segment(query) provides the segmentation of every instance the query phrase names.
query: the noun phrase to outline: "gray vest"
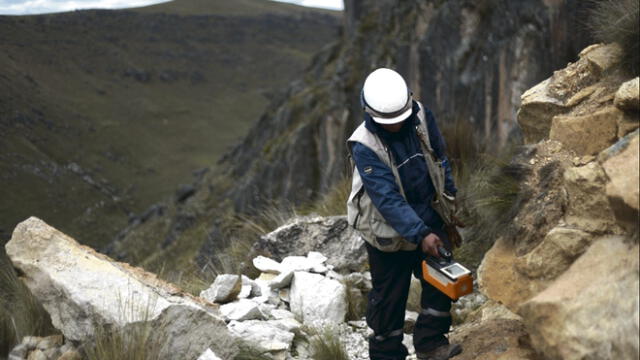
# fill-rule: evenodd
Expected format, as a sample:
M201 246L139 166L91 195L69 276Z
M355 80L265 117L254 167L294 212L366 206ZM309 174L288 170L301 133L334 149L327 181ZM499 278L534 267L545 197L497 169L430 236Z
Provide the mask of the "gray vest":
M406 240L390 226L374 205L364 189L361 177L356 167L353 166L352 188L347 203L348 224L356 229L364 240L381 251L390 252L403 250L408 251L416 249L417 245ZM418 116L420 123L416 128L421 144L425 159L436 193L432 206L442 216L444 221L448 223L450 213L448 209L444 210L445 214L441 214L444 190L444 169L441 163L436 157L430 144L424 111L422 105L418 102L420 109ZM394 162L389 151L379 137L368 130L363 122L354 132L347 141L347 147L350 151L354 142L360 143L372 150L384 164L388 166L392 171L402 196L406 199L397 167Z

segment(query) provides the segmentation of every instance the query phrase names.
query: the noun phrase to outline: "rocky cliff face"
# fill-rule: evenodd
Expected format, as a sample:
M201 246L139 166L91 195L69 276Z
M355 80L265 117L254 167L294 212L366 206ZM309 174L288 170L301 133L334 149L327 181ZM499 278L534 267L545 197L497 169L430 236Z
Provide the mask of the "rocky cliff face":
M207 234L204 255L210 254L220 236L215 224L223 208L243 213L256 211L269 201L286 202L298 205L313 201L348 173L346 139L362 118L358 95L366 74L375 68L383 66L396 68L406 77L416 97L432 108L443 127L458 120L472 123L480 139L491 139L491 146L498 146L517 133L515 116L523 91L572 59L586 43L584 32L578 31L585 4L579 1L531 1L523 2L487 0L478 2L458 1L346 1L343 29L340 40L317 55L303 78L290 86L283 98L274 102L239 145L222 159L215 174L204 177L196 187L196 196L188 203L167 205L161 217L153 217L143 225L128 228L113 248L115 252L127 253L118 243L146 242L151 234L175 241L188 229L201 228L194 232Z
M361 122L362 112L359 105L358 94L366 74L380 66L395 68L407 78L415 96L431 108L443 124L459 119L472 122L481 137L496 144L503 144L515 129L515 116L521 94L552 71L571 61L588 40L578 30L582 8L577 1L484 1L480 2L448 1L379 2L347 1L342 40L317 56L303 80L292 86L286 98L266 113L241 144L221 161L239 181L230 194L238 210L245 211L262 199L285 199L296 204L308 201L331 186L345 173L346 151L344 143L351 131Z
M640 112L637 78L629 80L617 65L622 61L621 50L616 43L608 45L593 45L581 51L579 60L556 72L548 79L528 90L523 96L518 118L529 147L528 165L532 170L523 185L523 192L528 194L513 222L506 225L502 235L486 255L478 271L482 290L489 298L502 303L520 315L530 335L533 348L546 359L620 359L637 357L639 346L637 337L639 293L638 235L639 203L638 165Z

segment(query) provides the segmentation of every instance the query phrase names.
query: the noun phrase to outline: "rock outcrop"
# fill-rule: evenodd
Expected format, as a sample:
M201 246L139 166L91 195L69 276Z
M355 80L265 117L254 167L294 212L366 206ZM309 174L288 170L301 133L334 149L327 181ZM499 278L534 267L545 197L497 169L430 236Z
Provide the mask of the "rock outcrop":
M345 216L333 216L331 217L297 217L287 222L287 224L261 237L252 248L255 252L263 254L280 261L286 256L299 255L305 255L311 251L320 252L328 257L327 263L333 266L334 270L339 272L348 271L360 271L364 269L367 260L364 243L353 229L349 227Z
M629 80L617 65L620 61L620 47L616 44L587 46L580 54L580 59L523 94L518 120L531 153L528 161L531 171L522 185L522 193L529 195L519 205L519 210L513 222L507 226L483 260L478 272L481 289L490 299L505 304L510 311L518 313L530 336L527 340L538 355L545 359L617 359L638 357L638 272L638 171L640 114L634 104L640 95L629 91L637 79Z
M17 225L10 242L6 243L6 252L21 275L21 279L49 313L54 326L61 331L65 338L74 341L87 341L92 339L99 330L106 329L126 331L142 324L149 323L155 335L161 337L163 346L161 359L172 359L175 354L182 354L186 358L196 358L209 347L220 356L228 358L234 354L236 347L217 309L206 302L180 292L178 288L160 280L154 275L122 263L117 263L85 246L81 246L71 238L49 226L41 220L33 217Z

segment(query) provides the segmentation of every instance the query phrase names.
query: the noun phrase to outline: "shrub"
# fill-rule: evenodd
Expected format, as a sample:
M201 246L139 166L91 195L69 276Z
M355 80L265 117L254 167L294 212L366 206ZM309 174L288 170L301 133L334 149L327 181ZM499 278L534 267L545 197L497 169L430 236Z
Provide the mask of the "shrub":
M30 291L18 277L11 263L2 249L0 249L0 358L8 354L14 346L21 341L22 337L27 336L46 336L59 333L52 325L48 314Z
M623 60L623 64L630 73L636 76L640 73L640 5L638 0L591 0L595 3L590 12L589 25L594 37L597 41L606 43L617 42L622 46L624 53Z

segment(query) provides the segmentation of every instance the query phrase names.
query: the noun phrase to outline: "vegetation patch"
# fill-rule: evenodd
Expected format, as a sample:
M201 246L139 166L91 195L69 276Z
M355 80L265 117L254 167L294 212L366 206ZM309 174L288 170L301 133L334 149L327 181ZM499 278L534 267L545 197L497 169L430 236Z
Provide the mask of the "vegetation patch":
M318 329L310 329L311 336L309 340L313 360L350 360L345 347L340 338L338 331L329 326L326 326Z
M594 5L590 12L589 27L597 41L607 43L618 42L622 47L624 52L623 61L624 68L633 75L636 76L640 73L640 2L637 0L592 0Z
M24 336L46 336L59 333L52 325L49 315L25 285L18 277L10 261L4 252L4 249L0 249L0 358L7 356L14 346L18 344Z

